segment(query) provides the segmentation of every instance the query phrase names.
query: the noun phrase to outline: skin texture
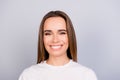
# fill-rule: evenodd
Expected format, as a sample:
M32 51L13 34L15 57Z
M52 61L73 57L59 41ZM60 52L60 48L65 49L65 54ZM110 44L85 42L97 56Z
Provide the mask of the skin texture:
M66 29L66 24L64 19L60 17L50 17L52 18L48 18L45 22L44 27L44 35L43 39L45 48L48 52L49 53L49 57L47 61L48 64L54 65L58 66L66 64L68 61L69 63L69 58L67 56L67 50L69 45L68 42L68 37Z

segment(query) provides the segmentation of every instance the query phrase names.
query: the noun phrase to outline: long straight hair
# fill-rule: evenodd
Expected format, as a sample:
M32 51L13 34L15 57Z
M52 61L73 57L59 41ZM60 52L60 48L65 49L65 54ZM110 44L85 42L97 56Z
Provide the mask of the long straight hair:
M49 55L44 46L43 38L44 34L43 36L44 32L43 33L44 28L44 24L46 20L47 19L51 17L60 17L64 19L66 23L66 27L67 31L68 35L67 33L68 37L68 41L69 45L67 51L67 55L69 59L73 59L72 60L77 62L77 49L76 38L75 33L72 22L71 21L69 17L65 12L61 11L51 11L47 13L43 18L41 22L39 31L38 40L38 52L37 59L37 63L41 63L43 61L47 60L49 57Z

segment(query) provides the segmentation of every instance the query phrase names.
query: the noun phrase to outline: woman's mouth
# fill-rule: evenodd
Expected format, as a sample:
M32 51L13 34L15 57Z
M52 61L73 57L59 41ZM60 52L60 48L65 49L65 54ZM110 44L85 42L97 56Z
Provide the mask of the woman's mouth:
M61 45L51 45L50 47L55 50L59 49L63 46Z

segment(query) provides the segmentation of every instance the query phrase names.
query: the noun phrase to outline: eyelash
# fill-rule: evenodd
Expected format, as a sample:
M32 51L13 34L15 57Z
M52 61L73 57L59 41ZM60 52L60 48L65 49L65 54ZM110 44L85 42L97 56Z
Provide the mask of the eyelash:
M67 33L65 32L60 32L61 35L62 33L62 35Z
M44 33L44 35L45 35L48 36L46 35L51 35L51 33Z
M58 34L63 35L68 34L65 32L61 32ZM45 36L51 35L51 33L44 33Z

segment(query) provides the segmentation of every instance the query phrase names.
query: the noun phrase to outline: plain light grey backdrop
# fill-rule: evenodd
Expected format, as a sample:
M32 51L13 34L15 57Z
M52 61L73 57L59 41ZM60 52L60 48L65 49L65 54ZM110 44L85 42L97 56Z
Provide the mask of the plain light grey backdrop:
M94 70L99 80L120 80L120 57L119 59L120 53L120 0L0 0L0 80L17 80L19 76L23 70L31 65L36 64L37 50L37 44L39 25L42 18L46 13L52 10L61 10L67 13L70 17L75 27L76 34L77 38L78 52L78 62Z

